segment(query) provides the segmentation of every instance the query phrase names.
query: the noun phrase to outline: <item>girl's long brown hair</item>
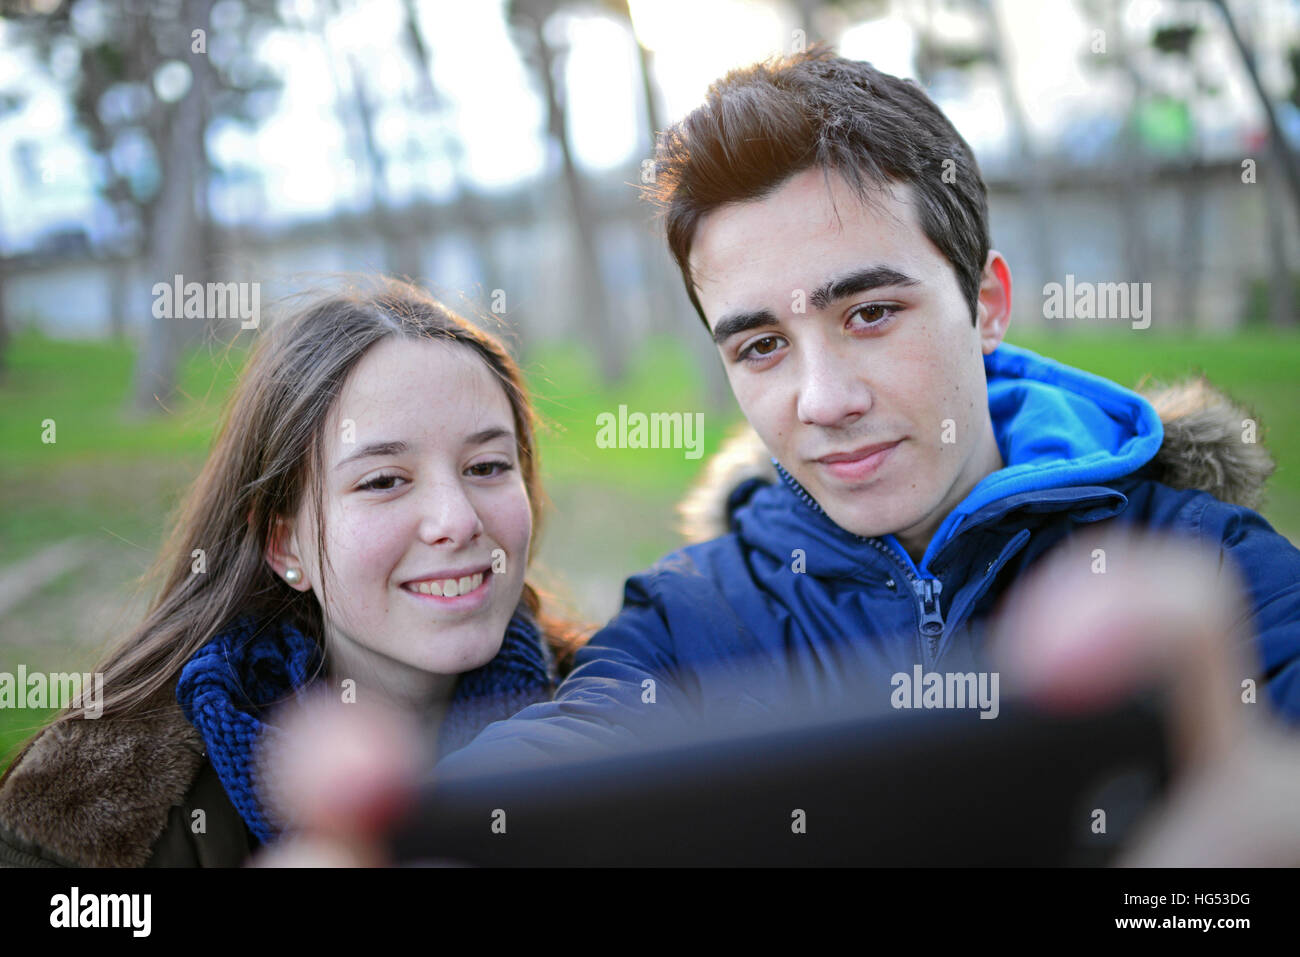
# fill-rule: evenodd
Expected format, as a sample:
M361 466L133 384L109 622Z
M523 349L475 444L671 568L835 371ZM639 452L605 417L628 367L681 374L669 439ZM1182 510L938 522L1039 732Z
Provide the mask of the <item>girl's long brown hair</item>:
M313 593L293 590L273 572L264 558L277 516L295 516L305 495L311 494L317 515L322 515L324 429L328 413L351 371L370 348L388 337L443 341L473 350L487 365L508 397L514 419L519 467L528 494L536 538L542 502L534 434L535 416L518 366L497 339L475 327L416 286L381 277L370 292L352 289L323 298L272 326L256 346L223 415L208 459L184 499L171 531L148 577L161 582L142 622L95 670L104 674L103 718L139 714L157 706L195 652L238 616L250 614L260 621L285 619L321 642L324 635L322 609ZM521 601L539 624L564 674L584 630L544 614L538 591L526 581ZM85 708L73 707L57 716L55 723L81 716ZM325 556L323 523L317 522L318 554ZM197 551L202 550L207 570L193 571Z

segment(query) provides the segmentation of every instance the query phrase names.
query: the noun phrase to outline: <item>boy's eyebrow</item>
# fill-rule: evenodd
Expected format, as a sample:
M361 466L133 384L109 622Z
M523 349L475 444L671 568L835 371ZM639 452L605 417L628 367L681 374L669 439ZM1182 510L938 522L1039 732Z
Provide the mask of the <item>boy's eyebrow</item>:
M714 342L719 345L736 334L758 327L775 325L779 325L779 321L771 311L766 309L761 309L753 312L742 312L729 314L721 319L715 326L712 335Z
M333 467L336 470L353 461L368 457L398 455L408 452L410 447L407 442L398 440L369 443L340 461ZM479 445L503 437L513 437L513 432L501 426L491 426L467 436L464 441L466 445Z
M921 281L888 266L873 266L854 270L828 280L813 290L809 297L810 304L817 309L821 309L833 302L846 297L878 288L899 286L904 287L920 285Z
M878 288L891 287L907 287L921 285L921 281L889 266L872 266L853 270L827 280L812 291L807 299L814 309L821 309L839 299ZM736 334L760 327L781 325L778 319L769 309L760 309L755 311L731 313L719 320L712 333L713 342L719 345Z

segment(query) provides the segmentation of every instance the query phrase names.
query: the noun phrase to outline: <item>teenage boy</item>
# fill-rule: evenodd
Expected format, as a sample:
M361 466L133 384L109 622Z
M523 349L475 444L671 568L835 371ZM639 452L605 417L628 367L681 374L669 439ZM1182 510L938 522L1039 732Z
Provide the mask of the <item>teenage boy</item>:
M718 538L684 548L627 582L623 610L581 652L556 698L488 728L474 743L440 762L439 775L521 765L629 744L672 720L733 724L808 702L890 703L900 672L981 672L988 667L985 625L1002 595L1055 547L1088 529L1140 529L1197 539L1243 578L1253 609L1248 673L1229 677L1233 688L1253 680L1287 718L1300 717L1300 552L1247 506L1269 469L1263 450L1244 441L1240 414L1208 391L1162 418L1147 399L1114 383L1005 344L1012 294L1010 266L990 244L985 186L969 146L918 86L817 47L808 53L735 71L712 86L706 103L660 137L654 189L686 291L715 343L741 410L775 464L776 481L752 479L722 489L726 504ZM1124 556L1100 548L1084 553L1091 574L1132 581ZM1196 462L1218 477L1208 485L1196 477Z

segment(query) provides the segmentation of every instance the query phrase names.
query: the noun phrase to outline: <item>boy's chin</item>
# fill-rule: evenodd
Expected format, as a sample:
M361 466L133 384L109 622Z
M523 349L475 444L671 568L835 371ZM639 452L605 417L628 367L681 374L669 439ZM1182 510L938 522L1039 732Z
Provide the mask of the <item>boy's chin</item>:
M864 538L876 538L904 531L912 523L903 520L908 518L901 509L890 507L855 508L851 506L833 502L829 503L822 502L822 506L827 515L835 524L854 535Z

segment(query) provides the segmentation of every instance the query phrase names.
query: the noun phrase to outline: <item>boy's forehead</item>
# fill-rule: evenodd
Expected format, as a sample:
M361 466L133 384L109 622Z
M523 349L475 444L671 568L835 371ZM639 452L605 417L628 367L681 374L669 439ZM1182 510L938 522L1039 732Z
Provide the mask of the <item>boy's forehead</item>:
M831 274L849 268L870 265L913 266L903 271L915 274L921 260L929 258L930 242L920 227L913 203L913 192L907 184L895 183L869 192L865 199L837 172L813 168L795 175L767 196L721 207L702 217L694 235L689 261L697 291L729 292L732 284L794 283L793 289L815 286Z
M798 230L800 234L819 234L854 237L851 225L869 223L877 224L879 234L905 233L920 227L914 210L914 190L906 183L891 183L870 187L861 194L837 171L813 167L797 173L763 196L718 207L701 217L693 238L691 260L703 252L705 256L760 221Z

